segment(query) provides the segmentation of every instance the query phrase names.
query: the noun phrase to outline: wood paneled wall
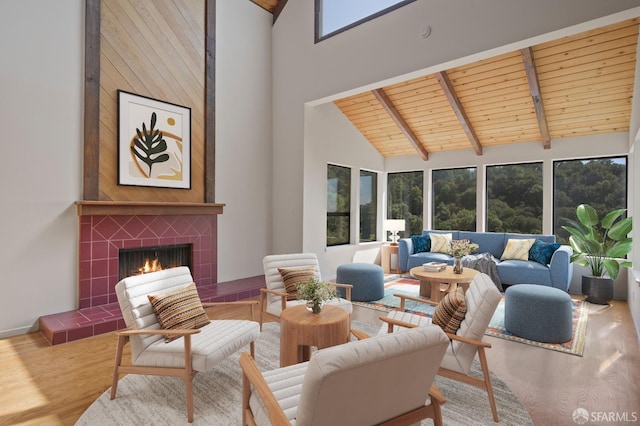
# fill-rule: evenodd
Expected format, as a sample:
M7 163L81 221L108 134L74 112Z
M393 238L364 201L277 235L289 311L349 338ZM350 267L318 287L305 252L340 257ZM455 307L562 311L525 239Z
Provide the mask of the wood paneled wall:
M151 2L140 2L132 0L102 0L100 4L99 151L98 199L116 201L193 202L211 202L206 195L205 175L206 147L206 98L205 94L206 72L206 26L207 2L200 0L159 0ZM118 89L191 108L191 190L143 187L122 186L117 184L117 93Z

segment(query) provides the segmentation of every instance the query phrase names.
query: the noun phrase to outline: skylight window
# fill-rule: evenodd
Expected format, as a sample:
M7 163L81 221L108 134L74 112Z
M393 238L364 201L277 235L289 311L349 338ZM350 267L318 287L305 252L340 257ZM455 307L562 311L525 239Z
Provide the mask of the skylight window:
M382 15L412 2L416 0L316 0L316 42L341 32Z

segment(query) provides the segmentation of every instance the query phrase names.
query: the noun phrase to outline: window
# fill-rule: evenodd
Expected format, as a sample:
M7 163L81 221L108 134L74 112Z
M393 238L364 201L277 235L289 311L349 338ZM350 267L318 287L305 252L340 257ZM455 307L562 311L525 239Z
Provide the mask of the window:
M577 206L584 203L591 205L601 216L615 209L627 208L627 157L614 157L583 160L572 160L554 161L553 166L553 189L554 193L553 218L554 232L559 242L568 243L568 233L561 227L567 223L562 218L576 219L575 211Z
M476 231L476 202L477 168L471 168L436 170L432 171L432 182L433 204L432 209L433 217L431 229Z
M368 171L360 170L360 242L369 242L377 240L377 173Z
M488 166L486 170L487 216L487 232L542 233L543 186L542 175L542 163Z
M389 173L387 192L388 196L387 203L387 219L405 219L405 225L404 238L413 235L421 235L423 228L423 171L415 172Z
M315 0L315 24L316 42L354 27L367 21L383 15L407 4L411 3L416 0Z
M332 165L328 165L327 172L327 246L341 245L350 243L350 200L351 170L350 168Z

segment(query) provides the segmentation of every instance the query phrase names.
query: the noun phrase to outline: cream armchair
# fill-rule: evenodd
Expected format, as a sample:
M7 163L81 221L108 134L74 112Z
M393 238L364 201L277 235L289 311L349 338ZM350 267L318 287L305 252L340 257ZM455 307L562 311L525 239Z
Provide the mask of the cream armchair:
M446 333L451 342L445 354L437 374L442 376L476 386L486 390L489 400L494 421L499 421L495 400L491 383L485 348L491 348L490 344L481 340L492 317L501 299L501 295L488 275L479 272L474 278L465 294L465 299L467 311L458 331L454 334ZM436 305L434 302L401 294L394 295L401 298L400 310L389 312L387 316L380 318L384 323L377 334L382 335L396 331L417 327L427 326L432 327L431 318L404 312L405 300L411 300ZM469 370L477 352L483 375L482 379L470 376ZM361 332L353 331L360 338L365 337Z
M425 418L433 418L435 425L442 425L441 405L446 401L433 383L437 370L448 345L448 339L438 326L430 326L349 343L317 351L312 356L310 361L261 373L249 353L241 354L240 363L243 373L243 394L242 399L243 425L286 425L293 424L297 426L318 425L411 425Z
M297 305L305 302L296 300L287 300L287 294L285 287L279 268L314 267L317 279L321 279L318 259L315 253L296 253L290 254L269 255L264 257L263 262L263 266L265 278L266 288L261 289L261 297L260 324L261 328L265 317L278 320L282 311L288 307ZM352 285L335 283L336 287L345 289L345 297L329 301L328 304L339 307L345 310L350 316L352 312L351 293Z
M189 286L193 281L189 268L179 267L126 278L120 281L115 288L119 304L128 329L116 332L118 340L111 392L111 400L116 397L118 381L121 374L163 375L177 377L183 380L186 386L187 418L189 422L193 422L193 380L197 373L211 370L217 364L249 344L251 353L254 354L254 340L259 337L260 329L258 322L247 320L213 320L209 324L197 329L184 329L170 330L162 329L147 295L163 295ZM202 303L203 307L237 304L245 305L252 311L254 306L258 306L258 301L239 302ZM131 343L131 365L122 365L123 349L127 342ZM165 336L178 337L166 344Z

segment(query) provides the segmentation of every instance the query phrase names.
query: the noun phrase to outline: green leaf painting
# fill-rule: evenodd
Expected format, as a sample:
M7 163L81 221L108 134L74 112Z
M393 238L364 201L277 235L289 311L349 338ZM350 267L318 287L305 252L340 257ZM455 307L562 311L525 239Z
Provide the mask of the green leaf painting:
M163 137L163 133L158 129L155 128L157 119L156 113L152 112L149 129L147 129L146 124L142 122L142 131L138 128L136 128L137 137L133 139L133 143L130 149L135 156L147 165L148 169L148 177L150 177L153 165L157 163L167 162L170 157L167 153L167 144Z

